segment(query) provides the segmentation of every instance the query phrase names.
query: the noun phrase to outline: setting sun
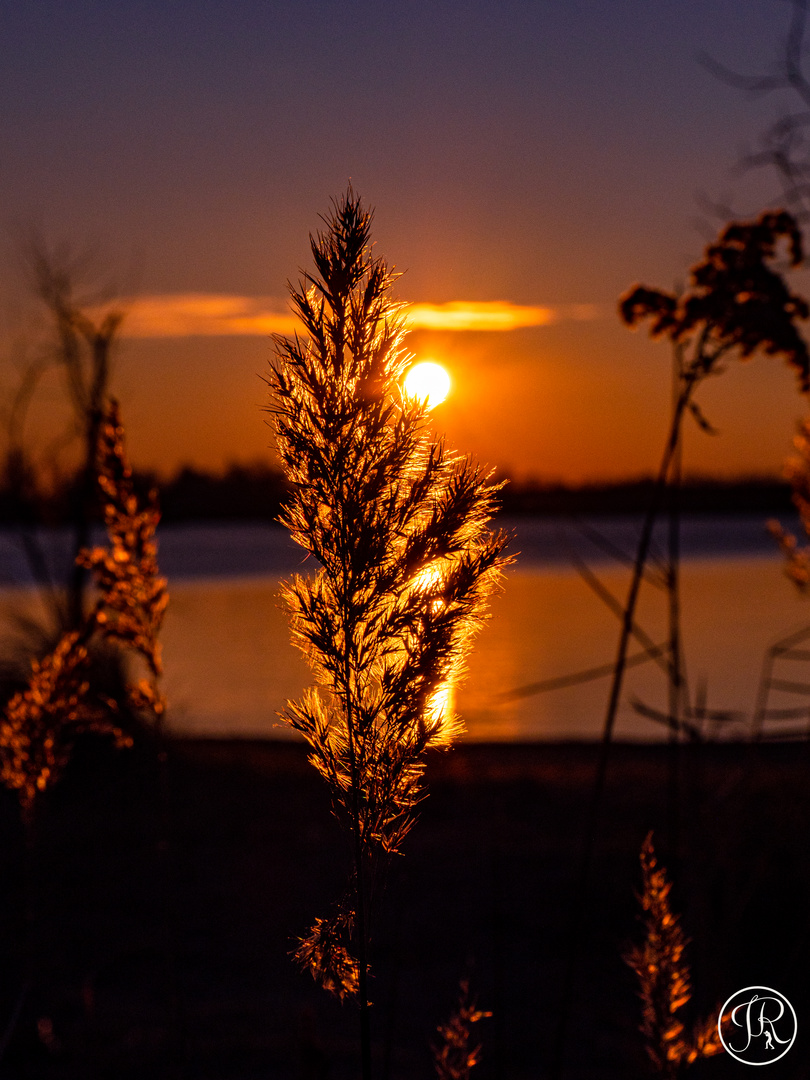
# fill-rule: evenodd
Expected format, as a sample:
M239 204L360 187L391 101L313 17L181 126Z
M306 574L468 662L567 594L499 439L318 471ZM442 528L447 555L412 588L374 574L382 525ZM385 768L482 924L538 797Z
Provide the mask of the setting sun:
M432 361L425 361L416 364L409 369L405 379L405 390L407 394L422 401L426 400L429 408L433 408L445 400L450 390L451 380L447 371L440 365Z

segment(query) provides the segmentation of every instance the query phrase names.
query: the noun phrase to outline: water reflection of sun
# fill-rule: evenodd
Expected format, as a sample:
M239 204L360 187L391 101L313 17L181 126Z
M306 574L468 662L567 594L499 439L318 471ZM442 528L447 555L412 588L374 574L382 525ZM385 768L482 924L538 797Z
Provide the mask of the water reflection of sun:
M425 706L425 720L429 725L436 724L443 727L451 722L454 714L455 688L452 682L448 681L441 684L429 697ZM414 589L422 591L435 591L440 587L443 579L443 567L440 560L435 560L421 568L412 578L411 585ZM441 611L445 601L437 597L430 605L433 612Z

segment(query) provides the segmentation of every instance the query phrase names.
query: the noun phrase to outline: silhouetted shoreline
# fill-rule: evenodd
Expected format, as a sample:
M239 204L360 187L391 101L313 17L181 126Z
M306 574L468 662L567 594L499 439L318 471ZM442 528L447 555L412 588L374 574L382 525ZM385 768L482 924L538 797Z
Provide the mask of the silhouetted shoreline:
M252 520L269 522L276 521L288 491L282 473L265 465L233 466L220 475L188 467L166 482L143 473L136 479L139 490L157 489L164 522ZM643 513L650 505L655 481L649 477L606 483L592 483L576 486L533 480L508 482L499 495L503 516L605 516ZM779 515L793 512L790 488L786 482L766 476L728 480L706 478L686 480L677 494L680 511L692 515L735 515L744 514ZM8 524L21 522L56 526L70 522L76 494L68 486L46 501L31 494L22 495L0 487L0 521Z
M576 487L536 483L508 484L501 494L502 513L512 516L605 516L644 513L652 502L655 482L651 477L606 484L588 484ZM741 515L748 514L777 515L793 512L791 492L788 483L766 478L733 480L703 479L686 481L676 494L678 509L685 515Z

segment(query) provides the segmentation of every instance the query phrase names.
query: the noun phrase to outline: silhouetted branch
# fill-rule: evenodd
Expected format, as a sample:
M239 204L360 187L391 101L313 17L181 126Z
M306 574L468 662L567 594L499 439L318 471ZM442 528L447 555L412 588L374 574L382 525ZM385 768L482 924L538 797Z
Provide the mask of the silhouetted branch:
M780 180L781 198L801 221L810 214L810 144L803 133L810 119L806 112L786 112L767 128L758 138L759 148L743 155L739 165L742 171L765 167L774 168ZM785 43L774 74L749 75L734 71L704 53L698 59L717 79L754 97L767 95L776 91L786 90L795 93L805 106L810 106L810 81L805 66L805 41L807 29L808 0L791 0L791 15Z

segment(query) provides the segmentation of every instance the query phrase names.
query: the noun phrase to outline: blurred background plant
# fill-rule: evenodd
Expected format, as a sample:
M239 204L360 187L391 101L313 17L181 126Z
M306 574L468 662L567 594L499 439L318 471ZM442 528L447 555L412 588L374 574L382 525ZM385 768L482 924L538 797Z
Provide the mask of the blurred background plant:
M461 979L459 999L456 1008L448 1021L438 1026L437 1031L439 1037L433 1048L434 1064L438 1080L469 1080L472 1070L480 1061L482 1045L474 1040L473 1026L493 1014L479 1008L470 990L469 979Z
M91 284L99 277L93 256L67 245L51 246L35 233L24 242L23 259L28 286L45 315L45 326L30 337L23 335L10 352L9 363L13 384L8 388L3 412L5 443L0 479L4 515L24 554L30 577L38 588L43 616L17 615L17 636L5 643L2 671L5 700L24 684L31 656L41 659L54 648L64 632L82 628L87 605L88 570L78 555L90 543L92 524L101 518L96 476L98 441L111 381L113 361L125 312L108 298L112 289ZM55 375L62 384L64 427L32 434L31 415L39 395L53 391L43 384ZM55 554L54 544L46 540L42 529L58 526L68 529L63 564ZM107 655L108 691L114 695L123 689L123 674L114 670Z
M798 432L794 440L796 452L786 463L785 471L791 485L793 501L799 514L800 521L806 535L810 537L810 420L806 419L800 423ZM801 591L805 591L810 583L810 549L807 545L801 546L795 534L784 528L779 521L774 519L768 523L769 529L785 555L785 571L787 575Z
M700 1059L722 1053L717 1017L712 1016L702 1023L696 1023L689 1033L679 1015L691 998L690 968L684 956L688 940L681 927L679 917L672 909L669 897L672 886L656 857L651 832L642 845L640 857L643 887L639 900L645 916L645 938L643 944L633 947L624 958L637 976L642 1007L642 1030L648 1054L658 1075L665 1080L676 1080L686 1067Z
M668 839L672 853L677 848L680 810L678 746L682 738L701 738L706 701L690 702L680 633L679 536L679 501L683 423L689 414L705 432L713 429L694 398L704 380L722 374L729 359L747 360L757 353L783 358L797 375L801 393L810 391L810 353L797 325L810 314L810 306L785 283L783 255L786 250L789 269L800 266L804 258L800 225L786 210L764 212L755 222L729 222L691 271L689 288L671 293L636 284L619 301L620 316L630 329L648 322L651 337L670 340L673 362L672 412L662 456L633 556L629 557L630 579L624 602L610 594L591 572L588 578L620 618L621 626L581 847L580 866L572 897L567 966L562 988L560 1017L552 1075L560 1077L573 992L576 946L587 908L592 860L599 830L601 809L614 730L627 668L630 642L635 637L648 657L663 666L667 678L668 706L664 712L639 703L637 710L669 728L671 746L668 783ZM642 585L651 579L648 566L656 521L664 509L669 513L667 559L656 583L664 586L668 600L668 642L662 647L637 625L636 616Z
M126 458L117 402L111 402L97 429L94 467L103 496L109 546L81 550L77 557L82 566L93 571L100 594L78 628L64 632L53 652L40 661L34 659L28 686L9 700L0 727L0 780L18 793L24 818L32 816L37 796L57 780L66 765L76 736L86 732L110 735L121 745L132 745L118 723L119 703L93 682L90 671L91 645L100 641L137 654L147 665L148 677L127 686L127 701L135 712L148 712L155 721L163 716L166 704L157 684L162 670L158 635L168 601L166 582L159 576L154 535L160 517L154 498L142 509L133 491L131 470Z
M142 508L132 488L132 473L126 457L118 405L112 400L98 423L93 467L102 493L109 546L80 550L78 560L94 575L99 594L77 628L64 631L55 648L42 659L33 659L27 686L10 697L0 720L0 782L18 794L24 833L22 980L19 1002L0 1041L0 1059L7 1048L24 1001L36 981L36 941L38 909L36 860L42 814L41 801L66 770L77 741L85 735L112 737L117 747L132 747L131 716L144 717L152 729L160 730L166 702L159 686L162 667L158 637L168 600L166 581L159 576L155 532L160 517L154 495ZM105 681L97 678L104 649L116 659L119 671L127 668L125 653L136 658L146 668L144 677L125 684L123 699L130 716L122 711L122 701L108 695Z

